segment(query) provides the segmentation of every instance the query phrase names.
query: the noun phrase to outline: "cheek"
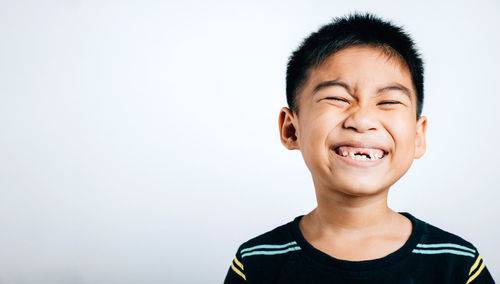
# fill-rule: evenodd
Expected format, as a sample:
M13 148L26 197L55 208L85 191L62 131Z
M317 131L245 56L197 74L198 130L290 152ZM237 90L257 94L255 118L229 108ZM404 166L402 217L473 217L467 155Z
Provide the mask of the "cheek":
M314 119L310 120L306 127L306 133L302 133L306 136L304 138L307 142L309 144L318 146L319 144L326 145L328 137L331 132L335 127L335 122L331 115L325 114L323 115L317 115Z
M328 138L334 126L333 122L325 116L318 116L313 119L302 125L301 126L303 130L300 134L300 147L305 159L311 162L317 161L323 157L328 153Z
M392 121L391 125L389 129L394 140L396 150L401 151L401 154L408 155L413 155L414 150L414 146L416 127L416 122L408 119L403 119L399 118Z

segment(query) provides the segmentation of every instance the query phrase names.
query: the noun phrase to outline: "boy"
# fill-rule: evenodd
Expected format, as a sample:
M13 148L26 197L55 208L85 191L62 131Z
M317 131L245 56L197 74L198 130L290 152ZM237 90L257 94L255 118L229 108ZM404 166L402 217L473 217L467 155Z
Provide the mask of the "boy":
M309 36L292 55L288 63L286 83L288 108L282 108L279 118L279 129L282 144L290 150L299 149L312 175L318 206L311 212L273 230L250 240L240 246L226 276L225 283L494 283L480 255L473 245L459 237L428 224L407 213L397 213L387 207L387 191L409 168L414 159L423 156L426 146L425 136L427 120L421 113L423 100L423 64L411 39L402 29L370 15L355 15L337 19Z

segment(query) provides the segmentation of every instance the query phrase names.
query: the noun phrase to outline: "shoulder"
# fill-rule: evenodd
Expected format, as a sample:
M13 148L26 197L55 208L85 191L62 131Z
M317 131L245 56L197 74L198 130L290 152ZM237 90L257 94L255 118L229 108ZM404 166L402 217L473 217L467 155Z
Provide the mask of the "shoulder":
M412 216L417 223L418 221L422 228L422 235L412 252L417 255L421 255L421 260L436 267L445 264L446 269L450 269L450 273L454 274L457 280L469 282L476 280L474 283L493 283L491 276L486 268L482 258L477 249L472 243L457 235L437 227L426 222L418 219Z
M259 256L280 255L293 250L299 249L291 233L293 224L298 217L296 219L250 239L239 246L237 254L240 258L246 262L250 259L255 259L255 256Z
M472 243L459 236L455 234L440 228L429 223L413 217L414 219L422 225L422 235L418 244L417 245L417 249L450 249L454 252L458 253L464 252L466 256L474 257L474 255L477 251L477 250Z
M287 260L289 253L300 249L293 237L291 232L293 224L297 219L296 219L250 239L240 245L236 253L225 281L224 283L240 283L231 279L243 280L252 279L266 279L266 277L272 277L273 271L278 270Z

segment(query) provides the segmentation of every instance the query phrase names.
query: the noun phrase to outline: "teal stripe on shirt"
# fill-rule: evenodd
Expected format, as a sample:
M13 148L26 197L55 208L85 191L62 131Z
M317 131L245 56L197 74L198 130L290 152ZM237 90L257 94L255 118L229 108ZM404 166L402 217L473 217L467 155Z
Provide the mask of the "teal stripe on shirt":
M292 251L296 251L302 249L298 246L294 246L283 250L261 251L255 251L249 252L242 254L242 258L249 256L256 255L271 255L284 254Z
M453 248L465 250L473 253L477 252L475 250L467 247L451 243L446 243L428 244L420 244L421 243L417 244L418 249L419 248Z
M467 256L474 258L475 257L474 254L458 250L449 249L431 250L423 250L415 249L411 252L421 254L442 254L446 253L458 255Z
M242 249L241 252L242 253L258 249L281 249L287 247L298 244L294 241L288 243L279 245L273 245L267 244L259 245L248 248Z

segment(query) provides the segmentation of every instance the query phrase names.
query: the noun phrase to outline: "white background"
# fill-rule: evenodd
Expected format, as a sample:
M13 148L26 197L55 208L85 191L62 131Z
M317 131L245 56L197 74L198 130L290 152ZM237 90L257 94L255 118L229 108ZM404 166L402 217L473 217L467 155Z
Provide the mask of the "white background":
M309 33L336 17L355 11L369 11L405 27L422 51L426 69L424 116L428 115L428 151L391 190L389 203L394 210L410 212L419 218L465 238L477 246L493 276L500 281L499 175L499 125L500 1L409 1L258 1L202 1L1 1L0 13L0 283L221 283L239 244L315 208L315 199L310 175L298 151L286 151L278 139L278 112L285 103L285 69L288 56Z

